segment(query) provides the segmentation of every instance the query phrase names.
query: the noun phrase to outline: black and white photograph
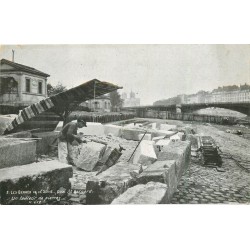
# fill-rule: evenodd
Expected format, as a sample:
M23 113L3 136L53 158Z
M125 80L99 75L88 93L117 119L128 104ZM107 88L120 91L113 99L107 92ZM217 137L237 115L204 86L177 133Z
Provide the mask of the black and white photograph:
M19 1L0 1L1 14L0 37L0 221L1 249L43 250L48 249L106 249L113 250L144 249L203 249L249 249L250 163L250 62L249 7L248 1L149 0L141 1L132 0L120 1L111 0L35 1L29 0Z
M157 204L250 204L250 68L249 64L250 52L250 45L211 44L147 45L140 44L102 45L1 45L0 55L0 200L2 205L100 205Z

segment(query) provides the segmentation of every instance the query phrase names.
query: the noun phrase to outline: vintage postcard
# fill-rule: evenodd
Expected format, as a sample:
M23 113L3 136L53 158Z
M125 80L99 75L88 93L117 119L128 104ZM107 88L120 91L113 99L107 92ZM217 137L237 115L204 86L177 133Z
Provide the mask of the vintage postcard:
M250 204L250 70L249 63L250 45L85 45L27 45L0 45L0 205L67 205L180 204Z

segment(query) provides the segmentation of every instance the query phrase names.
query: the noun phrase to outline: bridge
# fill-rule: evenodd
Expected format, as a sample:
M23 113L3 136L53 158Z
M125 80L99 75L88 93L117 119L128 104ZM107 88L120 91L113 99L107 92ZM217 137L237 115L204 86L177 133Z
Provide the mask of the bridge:
M247 102L220 102L202 103L182 104L162 105L141 106L133 107L124 107L123 110L129 110L136 111L137 114L141 114L145 112L150 110L159 111L168 111L174 113L191 113L198 110L207 108L211 107L222 108L240 112L249 116L250 116L250 101L245 101Z

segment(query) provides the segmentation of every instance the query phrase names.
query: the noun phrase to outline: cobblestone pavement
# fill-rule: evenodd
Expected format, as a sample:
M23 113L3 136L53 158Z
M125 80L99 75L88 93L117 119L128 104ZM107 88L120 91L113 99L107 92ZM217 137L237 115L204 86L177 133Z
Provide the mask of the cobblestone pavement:
M171 202L173 204L232 204L250 204L250 172L238 166L234 160L223 157L223 164L222 166L226 172L218 172L215 168L203 166L193 159L190 164L190 168L182 178L178 186L178 190L174 195ZM229 135L211 126L197 126L198 133L212 136L220 146L223 152L229 154L238 159L243 159L246 161L250 161L250 145L249 141L236 135ZM250 168L249 163L245 163L243 167Z
M224 203L228 204L233 203L245 203L250 204L250 174L240 169L233 163L229 164L225 167L226 173L219 172L214 168L206 167L198 165L192 163L190 168L182 178L178 186L178 191L174 195L171 202L173 204L209 204Z

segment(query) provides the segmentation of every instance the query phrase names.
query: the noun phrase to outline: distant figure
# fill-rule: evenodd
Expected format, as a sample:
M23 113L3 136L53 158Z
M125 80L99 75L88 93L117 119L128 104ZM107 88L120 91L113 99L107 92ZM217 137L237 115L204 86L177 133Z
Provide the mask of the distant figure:
M58 148L58 153L59 161L73 165L74 165L73 160L73 147L74 145L78 145L80 143L86 143L86 141L81 139L77 134L77 132L78 128L87 127L86 123L83 119L79 118L78 117L77 122L75 122L71 121L65 125L59 135Z

